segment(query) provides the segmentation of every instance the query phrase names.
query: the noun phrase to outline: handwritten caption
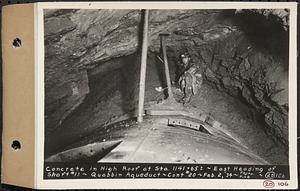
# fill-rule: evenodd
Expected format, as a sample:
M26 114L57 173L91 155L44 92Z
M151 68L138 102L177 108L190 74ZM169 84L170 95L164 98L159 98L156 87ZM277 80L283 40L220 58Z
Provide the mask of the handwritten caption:
M219 164L221 165L209 164L165 164L157 163L159 164L129 163L109 163L87 164L57 163L44 163L44 179L94 179L117 178L187 178L210 179L268 179L277 180L275 179L285 180L289 180L289 165L227 165Z

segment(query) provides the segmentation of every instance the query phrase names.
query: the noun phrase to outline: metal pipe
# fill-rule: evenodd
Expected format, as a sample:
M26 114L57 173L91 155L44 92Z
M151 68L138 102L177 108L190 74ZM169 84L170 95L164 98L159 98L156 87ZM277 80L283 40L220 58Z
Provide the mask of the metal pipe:
M169 70L167 57L165 41L165 37L169 35L170 34L160 34L161 47L163 55L163 60L165 68L165 73L168 89L168 98L169 100L173 100L174 98L172 91L171 84L171 82Z
M146 70L147 60L148 42L148 24L149 10L144 10L144 16L143 35L142 46L141 65L140 72L139 91L138 110L137 122L141 122L143 121L144 107L145 88Z

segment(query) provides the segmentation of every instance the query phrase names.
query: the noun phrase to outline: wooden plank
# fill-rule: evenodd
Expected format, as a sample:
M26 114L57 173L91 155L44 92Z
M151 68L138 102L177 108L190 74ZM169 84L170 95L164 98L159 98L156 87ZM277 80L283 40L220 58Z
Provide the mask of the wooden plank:
M201 126L201 124L186 120L182 119L169 118L168 121L168 125L173 126L181 126L189 128L196 130L199 130Z
M146 70L147 60L148 42L148 24L149 10L144 10L144 21L143 32L142 51L141 66L140 73L139 92L138 111L138 115L137 120L138 122L142 122L143 121L144 107L145 88Z

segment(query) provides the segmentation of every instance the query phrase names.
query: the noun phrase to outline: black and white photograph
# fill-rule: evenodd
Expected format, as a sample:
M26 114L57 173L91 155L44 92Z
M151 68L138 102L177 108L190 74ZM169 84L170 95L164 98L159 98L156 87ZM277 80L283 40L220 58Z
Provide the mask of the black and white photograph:
M188 174L182 175L178 173L162 175L158 178L230 178L241 179L245 178L280 179L289 179L289 97L290 9L284 9L166 9L62 9L43 9L44 45L44 167L45 179L63 179L64 174L56 175L58 170L70 164L100 164L132 165L137 164L149 166L154 171L175 171L184 166L192 172L192 167L218 168L214 164L224 165L219 171L229 170L234 174L217 177L219 173ZM116 172L113 176L94 172L85 178L109 178L121 176ZM264 166L278 165L277 169L267 170L261 175ZM151 164L162 164L161 168L152 167ZM150 171L146 178L155 178L155 174L150 175ZM269 173L277 175L264 176ZM243 173L235 174L235 170ZM274 172L281 169L282 173Z

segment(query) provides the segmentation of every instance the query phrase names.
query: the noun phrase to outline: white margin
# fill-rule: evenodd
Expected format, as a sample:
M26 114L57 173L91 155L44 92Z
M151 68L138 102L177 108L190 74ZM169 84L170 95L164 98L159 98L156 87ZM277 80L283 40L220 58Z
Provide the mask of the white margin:
M34 174L34 186L36 189L37 185L37 181L38 165L38 150L39 152L38 143L39 139L38 138L38 120L38 99L38 86L37 82L38 76L38 66L39 60L38 53L38 46L39 46L38 42L41 42L37 39L36 39L38 36L38 21L37 4L35 4L34 7L34 41L35 39L34 46L34 89L35 87L34 94L35 95L34 102L34 106L35 120L34 118L35 129L34 133L35 137L34 144L35 142L34 148L35 152L34 153L34 160L36 161L33 163L37 165L35 165Z
M35 80L36 104L35 108L36 118L36 171L36 187L40 189L107 189L111 188L118 189L158 188L179 189L217 189L265 189L262 184L264 180L249 180L241 179L237 180L211 179L118 179L95 179L85 180L81 179L73 180L43 180L44 142L44 67L44 48L43 9L141 9L145 8L150 9L244 9L275 9L286 8L290 9L290 22L289 81L289 155L290 175L289 186L284 188L275 187L271 189L294 189L298 188L297 171L297 82L297 3L295 2L66 2L44 3L37 3L36 10L37 27L36 46L35 51L37 58L35 61L36 69ZM276 184L279 180L272 181Z

